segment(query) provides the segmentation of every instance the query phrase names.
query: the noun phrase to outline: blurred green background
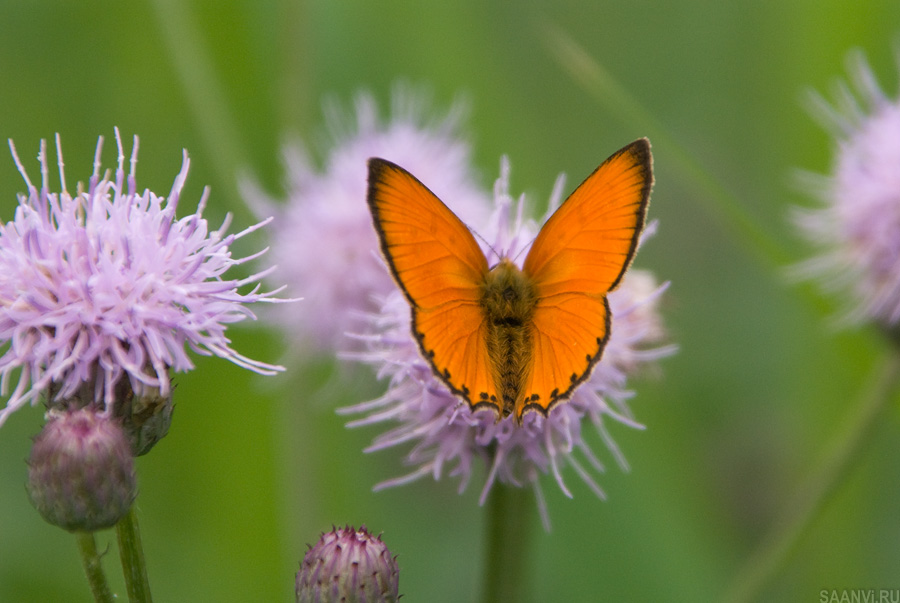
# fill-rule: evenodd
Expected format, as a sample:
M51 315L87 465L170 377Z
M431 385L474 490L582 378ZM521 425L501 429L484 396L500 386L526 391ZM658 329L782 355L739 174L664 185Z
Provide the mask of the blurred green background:
M829 170L833 141L809 116L803 99L810 88L826 92L837 77L846 78L845 57L850 48L863 48L884 88L894 95L900 4L893 0L851 3L842 0L626 2L325 2L18 2L2 0L0 12L0 138L13 138L33 181L40 177L35 158L40 138L62 137L69 183L89 178L97 135L107 137L104 165L114 165L113 126L142 138L137 185L167 194L186 147L193 158L183 208L198 200L204 184L213 187L207 217L217 224L228 210L235 213L234 232L254 220L237 195L237 173L253 172L273 195L283 192L282 142L292 134L315 146L323 137L322 100L328 95L347 103L364 87L385 107L397 79L428 86L439 109L463 92L473 107L468 127L484 185L493 183L501 153L511 156L513 193L528 192L541 212L559 171L575 182L621 145L649 132L590 96L553 58L542 38L547 23L560 27L597 59L706 170L740 200L743 210L786 251L784 266L768 263L712 212L708 196L680 166L673 145L654 146L657 179L650 212L660 231L641 251L635 264L673 282L662 308L679 355L662 362L659 376L633 380L635 416L648 427L642 432L610 425L632 468L621 473L597 437L592 441L610 470L600 480L610 499L600 503L571 470L564 473L575 500L564 498L551 478L544 481L553 529L545 534L535 513L531 568L535 601L712 601L721 599L745 560L849 419L887 346L870 331L838 332L832 327L838 304L786 279L785 266L809 254L786 220L790 206L812 203L796 186L794 169ZM367 456L360 453L380 429L347 430L332 408L375 396L383 389L362 369L338 392L328 358L301 365L287 358L287 374L264 379L217 359L197 358L197 370L177 377L175 421L168 437L138 463L141 492L138 505L153 592L157 601L291 601L297 564L309 544L333 524L367 524L399 557L403 601L468 601L477 598L483 565L483 511L476 503L483 471L461 497L452 478L372 493L373 483L400 474L401 449ZM759 600L813 602L824 588L900 588L900 418L893 403L854 468ZM90 601L72 536L43 522L27 501L24 486L30 440L43 422L40 408L25 408L0 428L0 602ZM263 361L283 360L281 341L257 323L231 329L238 350ZM10 159L0 159L0 218L9 221L23 183ZM121 590L114 531L99 534L112 584ZM259 236L238 248L244 254L264 244Z

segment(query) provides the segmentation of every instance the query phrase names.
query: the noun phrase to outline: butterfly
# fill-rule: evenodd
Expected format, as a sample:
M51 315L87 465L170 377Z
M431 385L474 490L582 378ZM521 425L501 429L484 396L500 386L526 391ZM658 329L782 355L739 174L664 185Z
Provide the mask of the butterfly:
M451 392L475 409L494 410L498 420L513 414L520 425L526 412L535 411L545 415L557 404L569 398L580 383L588 379L611 334L611 317L607 294L618 286L633 258L645 220L653 180L650 142L644 137L615 152L578 186L543 225L520 268L507 256L491 266L469 229L435 194L405 169L387 160L372 157L368 162L368 203L383 255L394 279L411 306L411 331L424 358Z

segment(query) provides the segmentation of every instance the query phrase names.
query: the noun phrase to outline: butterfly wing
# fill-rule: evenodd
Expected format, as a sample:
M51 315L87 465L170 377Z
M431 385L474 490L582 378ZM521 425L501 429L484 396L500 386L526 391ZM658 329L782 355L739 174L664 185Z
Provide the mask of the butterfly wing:
M384 256L395 280L409 301L412 311L412 331L423 355L431 365L436 375L457 395L473 406L500 407L490 401L496 399L487 350L485 317L479 302L480 286L488 270L487 262L475 239L459 218L425 186L406 170L386 160L374 158L369 160L368 202Z
M616 152L599 167L572 193L543 226L526 257L523 270L533 281L538 299L533 316L533 367L525 391L530 393L516 410L518 416L531 409L545 413L557 402L568 397L579 383L587 379L601 355L610 333L610 315L606 294L617 286L632 260L644 222L652 181L652 161L648 139L640 139Z

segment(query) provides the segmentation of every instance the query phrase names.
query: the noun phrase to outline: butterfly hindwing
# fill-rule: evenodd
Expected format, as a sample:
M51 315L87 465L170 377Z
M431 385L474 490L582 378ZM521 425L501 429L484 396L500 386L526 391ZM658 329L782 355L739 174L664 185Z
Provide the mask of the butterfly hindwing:
M486 346L486 327L481 307L467 302L446 304L436 309L414 311L414 328L423 353L432 365L435 372L455 394L461 397L474 407L481 405L500 410L491 370L491 363Z
M540 231L526 258L523 270L534 284L538 299L533 316L534 363L525 392L529 394L517 410L517 415L530 408L546 413L557 401L567 398L578 384L585 380L600 357L610 333L610 317L606 294L617 286L633 257L644 222L652 180L652 163L648 140L640 139L618 151L593 172L554 213Z
M533 318L534 366L525 389L530 394L516 411L519 416L526 410L537 410L545 414L558 402L569 397L576 386L587 378L594 365L599 359L609 335L611 318L606 297L570 293L558 295L536 307Z
M487 352L484 318L479 302L479 286L488 270L487 261L473 236L459 218L423 184L403 168L382 159L370 159L369 164L369 180L368 201L383 254L396 281L406 296L412 308L412 329L421 351L437 375L455 393L474 406L496 396Z

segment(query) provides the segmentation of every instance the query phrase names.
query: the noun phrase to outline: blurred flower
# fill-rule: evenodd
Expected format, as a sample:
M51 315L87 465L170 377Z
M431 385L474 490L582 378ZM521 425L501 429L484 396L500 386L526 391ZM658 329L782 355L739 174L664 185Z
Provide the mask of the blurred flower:
M416 467L410 474L375 485L377 489L404 484L429 475L438 480L445 472L460 479L460 493L466 488L476 459L484 462L489 472L480 497L482 505L495 481L518 487L533 486L545 526L550 525L539 481L541 474L552 473L565 495L571 496L562 476L563 466L570 465L599 498L606 498L590 471L602 472L604 468L581 432L585 421L592 423L622 468L628 467L604 425L604 417L640 429L626 403L633 393L626 389L626 377L649 363L674 352L674 346L654 347L665 336L655 303L668 285L658 286L651 273L632 269L608 298L612 313L612 331L601 360L588 380L577 389L568 402L555 406L546 418L535 412L525 414L522 426L517 428L513 414L498 422L493 411L472 412L469 406L455 398L423 359L410 331L410 307L399 290L385 296L381 312L370 316L371 333L360 338L368 344L367 351L350 356L377 368L379 378L389 377L388 391L380 398L341 410L345 413L369 413L366 417L348 423L352 427L387 422L399 424L376 439L367 452L413 443L405 463ZM508 191L509 166L504 160L495 189L495 211L488 228L480 231L493 250L505 250L506 257L523 257L538 230L535 223L522 221L523 198L519 200L515 219L512 214L514 205ZM555 186L548 216L559 205L563 182L561 177ZM584 466L579 454L591 468ZM652 223L645 235L654 230Z
M20 371L18 382L0 416L0 424L16 409L47 394L50 406L95 403L111 414L124 415L115 405L125 398L136 403L127 413L164 410L171 391L169 371L185 371L194 367L184 347L205 355L216 355L264 375L283 369L247 358L232 349L224 331L227 325L253 316L245 304L263 301L282 301L272 297L276 292L260 293L258 283L268 270L242 279L223 279L224 271L260 256L232 259L230 247L234 241L261 227L267 220L234 235L225 235L230 215L219 229L211 231L202 214L209 191L205 191L195 212L177 220L175 213L190 164L186 154L167 200L149 191L138 195L135 177L138 143L135 136L129 173L125 173L122 145L116 130L119 158L114 180L100 174L101 137L97 147L94 169L86 190L80 184L74 197L67 191L61 151L57 137L61 193L49 192L46 144L42 140L39 157L42 179L40 190L31 183L10 140L14 159L29 192L20 196L14 220L0 226L0 385L6 396L13 372ZM240 294L238 288L257 283L249 293Z
M425 118L427 106L421 95L401 87L394 90L391 117L385 124L379 121L375 100L367 93L357 96L355 118L344 116L335 105L329 105L328 123L331 136L321 172L317 171L309 155L296 144L285 149L285 162L289 178L286 204L275 202L249 181L244 183L245 197L260 215L276 215L270 242L279 266L273 277L303 291L305 312L281 311L275 317L298 347L309 342L330 351L346 348L349 342L344 333L358 330L363 313L377 309L374 299L393 290L394 284L381 259L367 203L367 160L374 155L395 161L417 174L464 219L478 221L489 212L489 196L475 185L469 147L458 134L463 111L457 103L446 116L434 122Z
M29 460L28 491L32 503L49 523L71 531L93 531L113 526L128 512L137 494L137 487L134 463L129 444L117 420L88 408L49 413L48 421L34 441Z
M331 532L323 534L319 541L307 551L296 577L296 602L301 603L390 603L399 600L399 570L396 560L378 536L371 535L363 524L358 531L350 526L343 528L334 528Z
M819 277L828 291L846 291L849 295L849 311L845 318L850 324L873 320L890 327L900 321L900 101L888 98L881 90L863 56L856 52L850 57L849 70L857 92L843 83L837 84L834 107L817 94L813 99L815 113L837 142L832 174L825 176L808 175L807 182L824 203L823 208L796 210L794 218L802 233L822 250L820 255L800 265L797 272L808 277Z

